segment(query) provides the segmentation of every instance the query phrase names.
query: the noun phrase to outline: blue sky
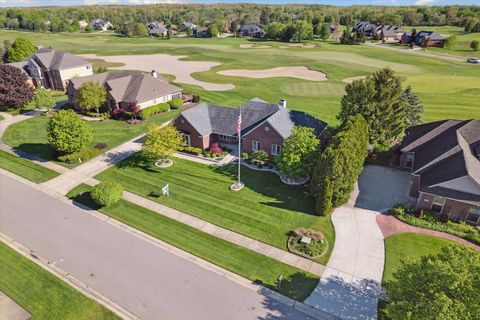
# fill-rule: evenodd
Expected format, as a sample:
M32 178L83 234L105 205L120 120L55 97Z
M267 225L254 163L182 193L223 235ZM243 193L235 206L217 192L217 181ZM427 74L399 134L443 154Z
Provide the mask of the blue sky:
M203 3L207 4L212 3L238 3L242 2L247 3L280 4L293 3L316 4L345 5L345 6L357 4L384 5L445 5L449 4L480 5L480 0L0 0L0 7L21 6L37 6L60 5L80 5L103 4L136 4L169 3Z

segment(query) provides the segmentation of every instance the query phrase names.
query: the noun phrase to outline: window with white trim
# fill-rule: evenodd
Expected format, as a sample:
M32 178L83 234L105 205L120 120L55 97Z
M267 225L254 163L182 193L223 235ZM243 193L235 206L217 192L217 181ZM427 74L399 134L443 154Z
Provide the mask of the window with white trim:
M189 134L183 133L184 141L185 145L187 146L191 146L191 135Z
M230 141L230 137L226 135L220 134L219 135L219 139L223 141Z
M466 221L472 223L476 224L479 222L480 216L480 207L471 207L467 216Z
M252 151L257 151L261 150L261 142L256 140L252 140Z
M277 144L272 144L271 147L271 155L276 156L280 154L281 150L281 146Z
M444 205L445 203L445 198L438 196L436 196L433 200L432 206L431 209L434 212L441 213Z

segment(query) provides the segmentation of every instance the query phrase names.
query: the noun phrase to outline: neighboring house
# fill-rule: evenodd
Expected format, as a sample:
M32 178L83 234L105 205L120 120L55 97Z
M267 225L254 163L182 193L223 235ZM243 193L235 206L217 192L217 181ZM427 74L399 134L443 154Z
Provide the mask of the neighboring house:
M87 21L83 20L80 20L79 23L80 28L83 29L84 29L89 25Z
M35 87L35 85L32 78L30 76L27 71L28 63L28 61L19 61L21 62L8 63L8 65L15 67L21 70L23 74L25 74L27 77L28 78L26 82L28 84L32 87Z
M200 38L205 38L209 36L208 28L206 27L197 27L194 33L195 37Z
M435 32L431 31L422 31L418 32L415 38L415 44L419 46L426 47L444 47L446 39L446 38L439 34Z
M21 69L27 73L31 80L32 84L36 87L43 87L49 89L60 90L65 91L69 80L78 77L93 75L92 64L86 60L68 53L51 49L39 49L31 56L24 61L11 64Z
M182 31L188 29L186 28L190 28L192 31L196 30L197 26L194 23L190 22L186 22L182 23L181 29Z
M91 21L91 26L96 30L101 30L105 31L114 28L112 24L108 21L105 21L101 19L96 19Z
M162 27L165 28L164 24L161 22L156 21L152 22L149 22L146 26L148 30L150 30L157 29Z
M400 27L392 25L387 25L383 26L379 26L374 30L373 35L373 39L378 40L380 40L384 42L395 42L400 41L404 33L404 32Z
M329 28L331 33L335 32L337 30L338 26L335 24L329 24Z
M366 37L372 37L375 30L378 26L379 25L369 23L369 22L364 21L360 21L356 23L353 29L354 32L358 32L363 31Z
M160 26L152 29L149 29L148 35L151 37L166 37L168 32L168 29L164 26Z
M96 74L90 76L72 79L68 85L67 92L69 103L75 106L77 110L80 110L76 102L80 88L85 82L95 82L106 87L107 93L107 101L106 106L113 110L119 108L123 109L128 111L128 107L133 103L139 105L141 109L154 105L170 101L170 100L182 97L182 89L169 83L166 79L159 77L154 70L150 74L134 71L126 71L119 73L114 73L108 72Z
M238 142L238 136L236 130L237 120L240 109L242 114L241 138L243 152L252 152L264 149L270 156L276 156L280 154L284 140L290 136L294 126L304 126L312 128L317 137L321 136L327 125L323 122L303 112L286 109L286 101L282 100L279 104L270 104L256 97L243 105L239 109L213 105L204 103L182 112L174 121L175 127L184 134L186 143L191 146L205 150L213 143L219 143L224 146L235 149Z
M249 24L241 27L237 32L237 36L243 37L244 36L249 36L258 38L262 38L266 36L266 33L263 28L255 24Z
M457 221L464 221L476 225L480 225L480 119L472 120L446 120L419 125L408 128L403 141L400 146L400 168L412 172L412 180L410 195L418 198L417 203L417 209L428 209L438 213L443 217Z
M422 31L416 32L414 29L410 32L405 32L401 39L401 44L410 44L413 42L415 45L423 47L444 47L446 38L435 32L431 31Z

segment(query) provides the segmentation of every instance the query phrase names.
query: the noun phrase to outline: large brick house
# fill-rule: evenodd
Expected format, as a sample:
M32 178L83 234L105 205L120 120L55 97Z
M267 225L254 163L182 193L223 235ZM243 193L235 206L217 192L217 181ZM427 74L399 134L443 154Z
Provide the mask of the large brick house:
M418 46L425 47L444 47L446 38L439 34L435 32L431 31L421 31L417 32L413 28L412 31L404 33L401 38L400 42L403 44L410 44L412 43Z
M182 89L169 83L167 80L159 76L154 70L150 74L134 71L126 71L118 73L108 72L96 74L90 76L71 79L68 85L67 92L69 103L79 109L76 102L80 88L85 82L95 82L106 87L107 93L107 101L106 106L113 110L119 108L126 110L133 103L139 105L141 109L178 98L182 98Z
M480 225L480 119L472 120L446 120L419 125L408 128L404 139L400 147L400 168L410 171L412 175L412 182L410 192L411 196L417 197L417 209L428 209L438 213L445 218L457 221L464 221L476 225Z
M9 64L23 70L28 75L31 82L35 87L42 87L50 89L65 91L69 80L78 77L88 76L93 74L92 64L86 60L66 52L58 51L51 49L45 49L41 48L24 61Z
M264 149L270 156L277 156L281 151L283 141L290 136L294 126L303 126L313 128L316 136L320 137L326 127L325 123L303 112L286 109L286 101L281 100L279 104L271 104L255 97L239 108L230 108L203 103L197 106L182 112L174 121L175 127L184 134L186 143L191 146L205 150L213 143L220 143L220 145L235 148L238 141L236 130L237 119L240 111L242 115L241 137L242 141L242 152L252 152Z

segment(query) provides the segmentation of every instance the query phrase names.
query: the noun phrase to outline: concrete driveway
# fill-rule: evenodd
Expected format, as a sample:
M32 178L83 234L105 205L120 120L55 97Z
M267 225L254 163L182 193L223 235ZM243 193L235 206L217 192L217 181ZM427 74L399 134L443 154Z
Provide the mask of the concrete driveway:
M358 186L349 204L357 208L378 211L384 211L390 208L397 203L402 203L406 205L413 203L416 200L408 196L410 185L410 173L381 166L368 165L364 169L359 178L358 182Z
M332 215L332 222L335 228L335 243L331 257L322 276L319 284L312 294L308 297L305 303L314 307L332 314L341 319L376 319L378 299L380 297L385 257L383 235L376 221L376 217L381 211L386 209L398 202L408 203L412 201L408 196L410 177L408 173L388 168L370 165L365 167L359 178L358 183L348 203L336 209Z

